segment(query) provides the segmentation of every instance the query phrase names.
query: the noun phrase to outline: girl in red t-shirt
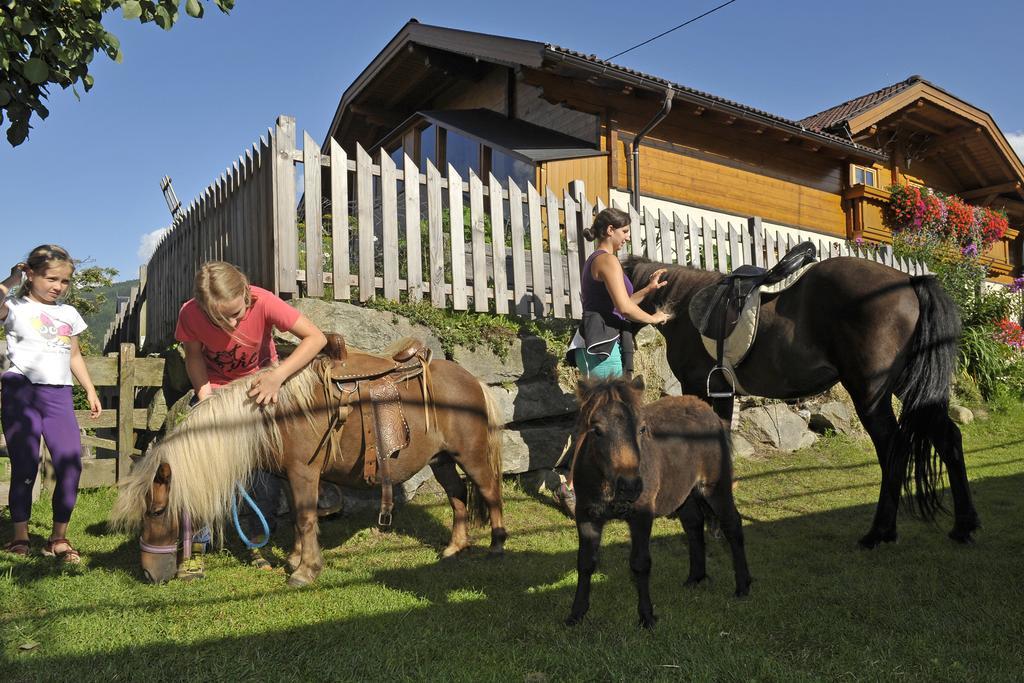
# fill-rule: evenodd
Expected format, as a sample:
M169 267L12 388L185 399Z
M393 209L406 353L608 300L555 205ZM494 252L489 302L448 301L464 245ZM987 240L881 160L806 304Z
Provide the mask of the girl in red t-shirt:
M230 263L213 261L202 264L195 278L195 296L183 305L179 314L175 337L184 346L186 370L198 401L206 399L219 387L272 365L273 369L253 384L249 394L257 404L263 405L274 402L284 381L305 367L326 345L326 337L311 321L271 292L250 284L244 274ZM267 472L257 471L253 480L254 498L266 517L271 519L280 488L278 480ZM273 328L296 335L301 341L293 352L279 364L272 336ZM191 578L202 575L201 555L200 562L185 571L184 576ZM269 563L254 552L254 565L269 569Z

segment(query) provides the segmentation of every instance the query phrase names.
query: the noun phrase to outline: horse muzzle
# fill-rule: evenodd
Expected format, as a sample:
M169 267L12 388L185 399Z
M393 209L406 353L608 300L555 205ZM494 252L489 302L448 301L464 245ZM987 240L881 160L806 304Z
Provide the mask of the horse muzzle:
M614 501L624 503L633 503L639 498L643 490L643 480L638 476L620 476L616 478L614 485Z
M140 541L141 550L140 557L143 577L151 584L163 584L175 577L177 569L178 546L150 546Z

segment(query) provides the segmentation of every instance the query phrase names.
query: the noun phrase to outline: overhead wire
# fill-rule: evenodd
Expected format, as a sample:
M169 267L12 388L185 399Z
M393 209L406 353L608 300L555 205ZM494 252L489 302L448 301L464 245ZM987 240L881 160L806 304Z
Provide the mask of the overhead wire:
M737 1L735 0L729 0L720 5L659 34L627 49L606 58L609 61L654 41L713 13Z

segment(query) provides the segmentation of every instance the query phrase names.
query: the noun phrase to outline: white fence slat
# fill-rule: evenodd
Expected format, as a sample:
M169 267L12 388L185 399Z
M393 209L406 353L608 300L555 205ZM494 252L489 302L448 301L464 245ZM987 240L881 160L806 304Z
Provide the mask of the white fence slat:
M716 270L715 261L715 238L713 232L714 228L712 224L706 220L701 216L701 229L704 248L703 264L702 265L703 269L710 271Z
M561 244L561 232L558 201L552 190L547 186L546 191L546 205L551 285L552 311L555 318L565 318L565 286L563 269L564 265Z
M275 228L274 232L275 278L273 288L277 294L297 294L297 256L296 203L295 172L292 154L295 147L295 121L293 117L282 116L277 119L274 132L271 137L272 153L272 184L276 185L272 206L274 214L273 221ZM196 272L195 265L191 272Z
M566 236L570 311L571 317L575 319L581 318L582 314L581 287L581 269L582 265L579 252L578 243L582 236L577 223L577 213L579 208L566 191L564 199L565 232Z
M658 211L658 234L659 256L658 260L664 263L674 263L676 259L672 256L675 251L675 239L671 221L665 212L660 209Z
M452 276L452 303L454 310L466 310L468 306L468 299L466 289L466 264L464 222L464 207L462 185L462 178L452 165L448 163L448 174L449 219L450 227L448 235L450 242L450 252Z
M330 147L331 168L330 172L332 231L332 269L334 296L335 300L347 300L351 299L349 236L349 220L347 164L347 154L332 137Z
M491 173L488 180L489 192L489 199L492 233L492 264L495 310L496 314L505 314L509 313L506 262L506 255L504 213L504 205L501 186L496 177ZM511 177L507 181L512 184Z
M765 268L770 268L777 264L778 260L778 233L774 231L769 232L767 230L765 234L766 250Z
M585 197L583 197L580 212L580 234L582 239L582 229L591 227L595 217L594 208ZM590 239L583 238L583 259L584 261L590 257L595 250L594 241Z
M728 225L724 230L716 218L714 222L714 238L716 245L717 271L725 273L729 272L728 263Z
M688 252L687 247L687 232L688 225L683 222L677 214L673 211L672 220L673 232L675 243L675 253L676 255L675 262L679 264L685 264L687 261L687 256Z
M389 154L382 147L379 152L381 199L383 278L384 298L391 300L397 300L399 296L399 250L398 227L397 180L396 166Z
M643 209L645 231L644 232L646 247L644 255L652 261L659 261L663 260L660 256L658 233L659 227L658 221L648 208Z
M438 170L431 161L427 160L428 235L430 286L432 306L442 308L446 306L444 253L444 236L442 214L442 198L441 177Z
M751 263L758 267L765 267L765 256L764 229L760 217L754 216L748 219L748 231L751 238L751 254L752 258Z
M546 298L546 283L544 266L543 228L542 224L540 195L532 183L527 182L527 191L529 214L529 224L531 263L531 275L532 291L534 302L533 313L539 312L539 316L543 317L547 313Z
M487 312L489 308L487 294L487 271L485 221L483 198L483 186L479 177L470 168L469 175L472 260L474 309L478 312Z
M741 243L741 230L730 222L726 225L729 242L729 248L731 260L731 270L734 270L745 264L746 260L744 257L743 250Z
M644 238L643 229L640 217L635 207L630 204L627 206L630 219L630 228L631 232L630 239L630 253L635 256L644 256L643 245Z
M521 189L511 181L508 186L513 270L513 285L514 307L518 315L524 316L529 314L530 308L527 292L527 287L525 248L526 237L523 221L523 199Z
M409 300L415 302L421 300L423 295L423 271L421 229L420 208L420 174L412 159L406 153L403 157L403 184L405 204L406 269L406 287Z
M691 219L690 215L686 215L685 219L687 228L688 246L689 250L687 263L693 267L697 268L701 268L700 249L700 238L698 226L696 221Z
M356 178L358 209L359 279L359 300L363 302L373 297L375 293L374 222L373 207L374 203L373 188L372 160L363 147L357 143L356 158Z
M306 259L305 263L306 279L306 295L317 299L323 295L322 216L320 170L320 147L316 144L308 133L304 131L303 139L304 210L306 230Z

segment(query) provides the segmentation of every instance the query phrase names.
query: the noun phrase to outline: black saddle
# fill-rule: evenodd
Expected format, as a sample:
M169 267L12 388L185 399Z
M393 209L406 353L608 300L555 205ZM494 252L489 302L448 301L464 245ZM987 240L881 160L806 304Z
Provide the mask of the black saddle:
M777 264L770 269L749 265L743 265L728 274L720 281L702 289L692 298L689 308L689 315L693 324L703 336L719 341L726 339L736 326L748 296L759 288L779 282L804 266L816 261L816 246L808 241L799 244L788 252Z

